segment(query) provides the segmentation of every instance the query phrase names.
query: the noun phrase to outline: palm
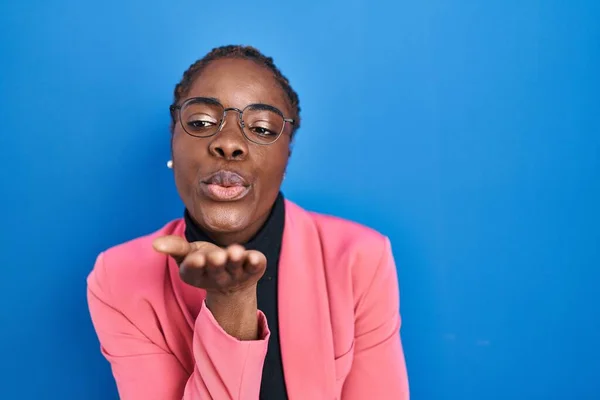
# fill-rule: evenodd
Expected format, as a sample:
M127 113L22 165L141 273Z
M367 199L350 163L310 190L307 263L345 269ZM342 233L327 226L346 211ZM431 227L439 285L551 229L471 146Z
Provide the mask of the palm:
M167 254L174 258L180 268L180 275L183 281L193 286L207 290L226 294L239 291L256 284L265 271L266 265L266 258L261 252L245 249L239 245L232 245L224 249L207 242L194 242L190 243L178 236L165 236L155 240L153 245L156 250L162 253Z

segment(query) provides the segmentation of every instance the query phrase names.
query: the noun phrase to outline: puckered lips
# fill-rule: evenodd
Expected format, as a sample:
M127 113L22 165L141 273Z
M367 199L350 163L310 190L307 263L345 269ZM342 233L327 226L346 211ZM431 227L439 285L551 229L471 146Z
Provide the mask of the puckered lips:
M251 186L247 179L243 177L240 173L228 170L220 170L201 180L200 185L200 189L207 197L215 201L233 201L240 200L248 194Z

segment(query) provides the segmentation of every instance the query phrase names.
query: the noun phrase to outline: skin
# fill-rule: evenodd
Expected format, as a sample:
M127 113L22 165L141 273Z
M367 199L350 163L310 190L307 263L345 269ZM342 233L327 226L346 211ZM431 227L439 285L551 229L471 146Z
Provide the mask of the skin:
M279 192L288 161L291 129L289 125L275 143L264 147L246 140L238 123L236 113L228 113L221 131L210 138L198 138L188 135L177 120L172 137L172 152L175 181L180 197L195 221L219 246L205 242L188 243L185 239L175 236L158 237L153 244L155 249L174 258L180 267L180 276L186 283L206 290L206 304L219 324L228 334L241 340L254 340L258 338L256 284L266 269L266 258L261 252L245 250L242 245L254 236L266 220ZM287 118L293 114L284 92L268 69L250 60L238 59L222 59L211 62L194 81L187 95L181 102L190 97L210 97L218 99L224 106L242 109L249 104L264 103L279 108ZM234 201L215 201L204 195L200 188L200 181L221 169L236 171L248 181L250 189L244 198Z

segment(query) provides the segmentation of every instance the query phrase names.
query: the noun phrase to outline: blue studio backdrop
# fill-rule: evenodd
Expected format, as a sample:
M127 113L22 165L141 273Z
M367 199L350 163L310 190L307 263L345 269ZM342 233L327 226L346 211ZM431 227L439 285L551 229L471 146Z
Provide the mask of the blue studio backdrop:
M169 112L172 90L186 68L213 47L229 43L253 44L275 60L300 95L303 119L284 186L285 195L306 208L355 220L382 231L392 239L400 280L404 341L413 399L483 400L600 399L600 307L597 287L600 281L600 1L369 1L365 0L277 2L126 1L1 1L0 7L0 145L2 278L0 282L0 399L117 399L108 363L101 357L85 301L85 280L99 250L149 232L183 213L166 162L169 158Z

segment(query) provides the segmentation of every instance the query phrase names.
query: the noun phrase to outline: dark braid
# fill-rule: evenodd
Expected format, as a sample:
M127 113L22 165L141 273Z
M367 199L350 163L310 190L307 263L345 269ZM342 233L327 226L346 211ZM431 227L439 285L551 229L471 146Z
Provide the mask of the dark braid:
M184 72L182 80L175 86L173 105L177 105L179 101L187 95L194 81L208 64L213 61L226 58L237 58L250 60L269 69L285 93L289 101L292 108L293 116L291 116L295 121L292 132L292 136L300 126L300 111L299 98L297 94L292 88L288 80L275 65L272 58L264 55L257 49L251 46L229 45L215 48L202 58L198 60L194 63ZM172 113L172 129L175 122L175 115Z

